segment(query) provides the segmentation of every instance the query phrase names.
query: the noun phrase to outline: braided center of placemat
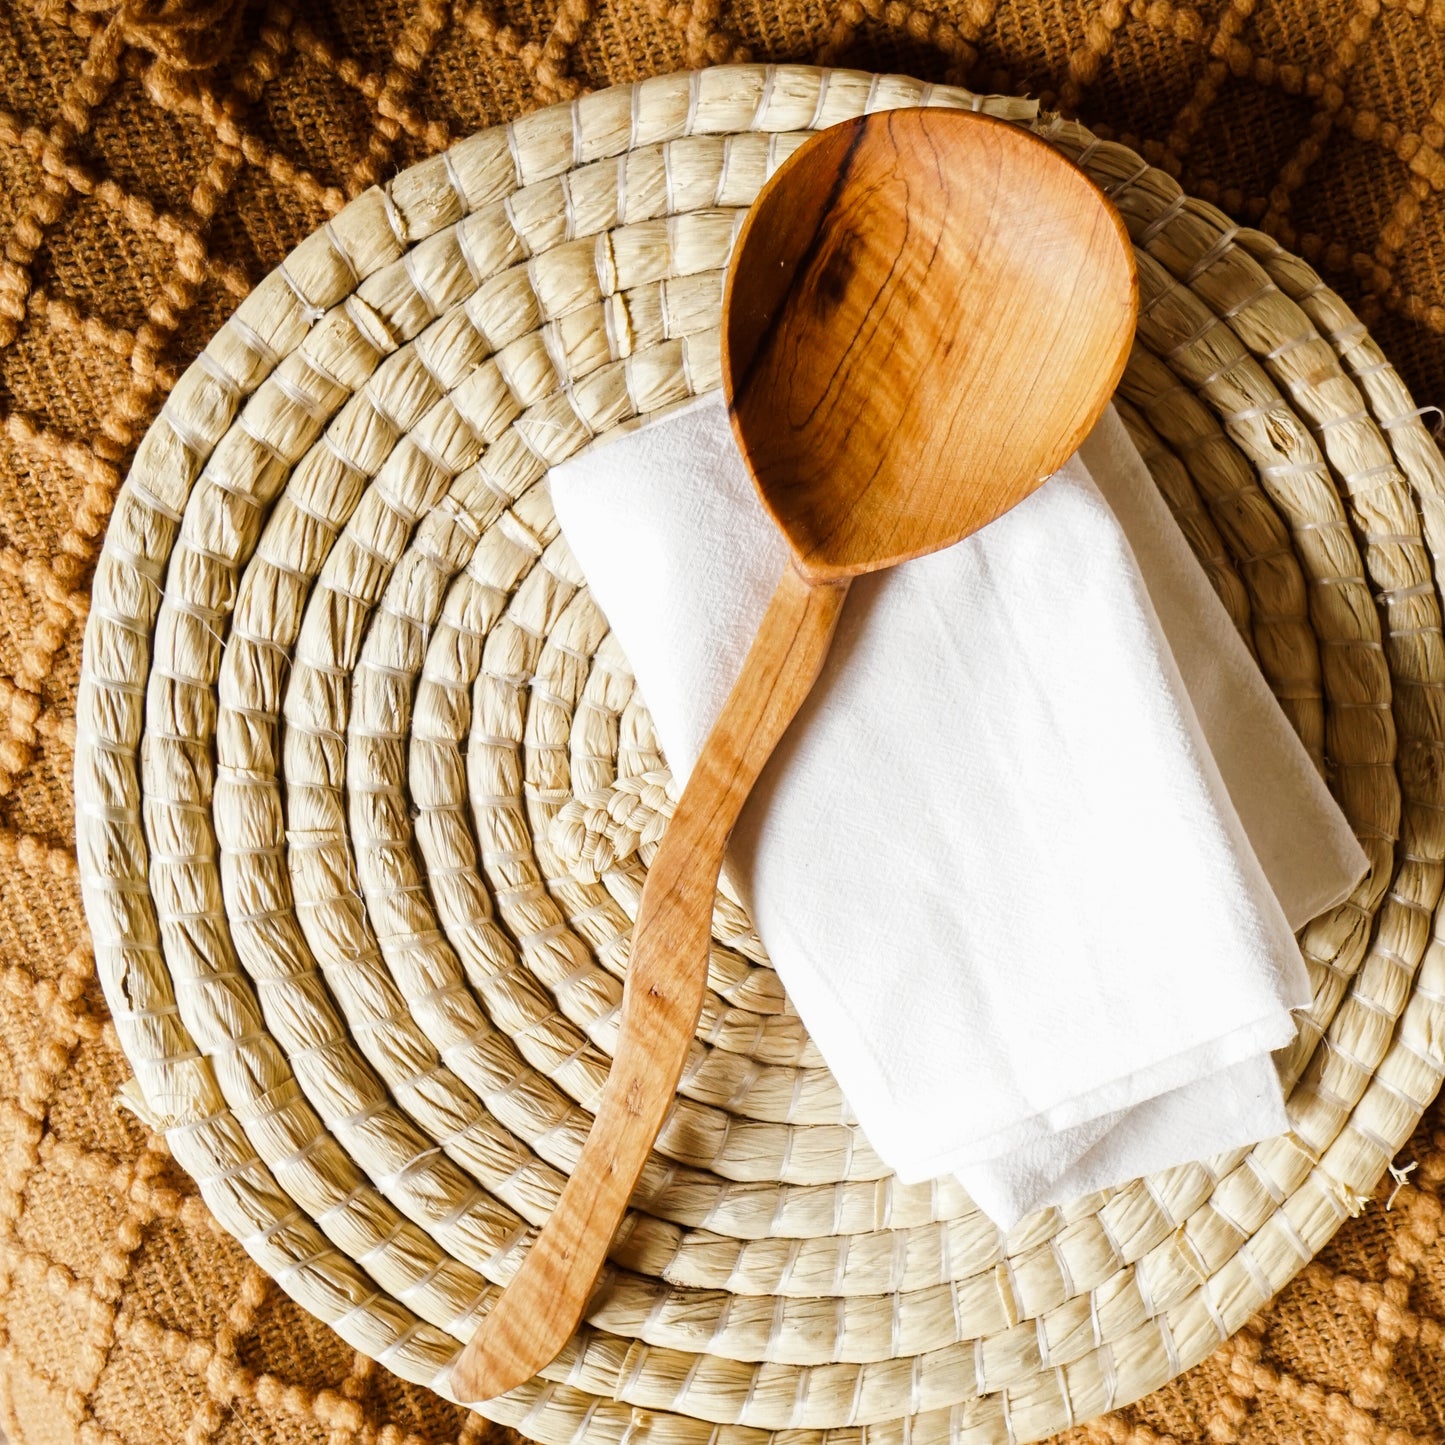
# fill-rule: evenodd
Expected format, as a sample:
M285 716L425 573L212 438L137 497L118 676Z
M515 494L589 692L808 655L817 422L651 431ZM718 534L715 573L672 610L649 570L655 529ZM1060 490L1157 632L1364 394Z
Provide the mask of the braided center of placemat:
M1359 892L1301 933L1316 999L1289 1059L1291 1135L1034 1215L1004 1238L952 1183L901 1187L858 1132L735 899L718 895L708 997L679 1090L582 1331L544 1375L486 1410L543 1442L744 1439L1029 1440L1143 1395L1204 1356L1296 1273L1375 1186L1445 1074L1445 952L1432 942L1444 857L1445 652L1433 565L1445 540L1445 465L1403 386L1362 325L1303 262L1195 200L1131 152L1013 101L852 72L744 65L607 90L472 137L353 202L257 287L178 384L134 460L96 574L79 704L76 831L98 966L136 1081L132 1102L158 1123L218 1217L288 1292L397 1374L436 1386L551 1207L586 1135L614 1042L629 933L649 857L669 814L668 773L629 670L556 530L545 471L584 443L717 384L721 278L741 217L766 176L810 131L870 109L917 104L976 107L1034 127L1095 177L1122 209L1138 249L1142 312L1118 407L1165 497L1373 861Z

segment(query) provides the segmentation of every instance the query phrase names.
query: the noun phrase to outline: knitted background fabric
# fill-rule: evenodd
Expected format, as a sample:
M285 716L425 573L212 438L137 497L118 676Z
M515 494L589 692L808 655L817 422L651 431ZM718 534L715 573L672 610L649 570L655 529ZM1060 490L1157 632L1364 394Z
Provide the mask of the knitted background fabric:
M74 702L90 571L131 452L181 371L251 286L350 197L473 130L582 91L674 69L736 59L825 61L1035 95L1178 175L1186 187L1300 251L1361 311L1424 404L1445 397L1445 9L1440 0L1105 0L677 0L337 0L241 5L223 0L0 0L0 1159L0 1423L17 1445L315 1441L335 1445L514 1438L371 1364L285 1298L217 1227L159 1139L113 1102L128 1073L97 985L79 898L71 823ZM1437 1103L1397 1160L1399 1184L1387 1209L1390 1182L1287 1291L1206 1363L1142 1403L1059 1437L1076 1442L1445 1442L1445 1110Z

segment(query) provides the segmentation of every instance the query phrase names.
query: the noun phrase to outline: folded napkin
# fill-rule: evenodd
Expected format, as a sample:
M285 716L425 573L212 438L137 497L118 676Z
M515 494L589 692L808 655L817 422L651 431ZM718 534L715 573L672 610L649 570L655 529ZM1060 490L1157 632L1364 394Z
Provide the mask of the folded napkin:
M747 804L729 847L729 867L783 982L878 1154L908 1182L955 1172L979 1205L1004 1226L1037 1205L1262 1138L1288 1127L1269 1051L1287 1043L1310 990L1291 929L1350 892L1366 860L1214 594L1111 408L1077 456L1024 503L957 547L853 583L825 670ZM685 780L735 677L787 556L785 546L756 499L716 393L553 468L550 487L561 527L631 663L674 774Z

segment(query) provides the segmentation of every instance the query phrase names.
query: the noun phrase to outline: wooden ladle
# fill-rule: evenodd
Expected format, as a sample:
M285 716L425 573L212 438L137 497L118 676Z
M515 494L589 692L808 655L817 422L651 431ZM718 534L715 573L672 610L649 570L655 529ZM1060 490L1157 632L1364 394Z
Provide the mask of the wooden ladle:
M762 189L736 244L724 298L723 377L733 429L761 497L793 553L737 680L710 734L650 868L634 929L616 1054L590 1136L548 1222L452 1371L451 1386L459 1400L489 1399L526 1381L555 1358L580 1321L635 1183L673 1098L704 997L714 892L726 842L754 781L818 675L851 579L954 544L1016 505L1072 454L1105 407L1122 371L1134 332L1137 300L1132 248L1119 216L1084 174L1041 140L1012 125L968 112L932 109L885 111L828 129L802 145Z

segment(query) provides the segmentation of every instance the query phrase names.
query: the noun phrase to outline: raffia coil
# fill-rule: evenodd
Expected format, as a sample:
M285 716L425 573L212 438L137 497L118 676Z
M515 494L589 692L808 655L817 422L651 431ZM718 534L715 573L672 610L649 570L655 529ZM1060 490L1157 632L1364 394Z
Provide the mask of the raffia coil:
M1291 720L1327 775L1373 863L1356 897L1302 931L1316 999L1290 1057L1292 1134L1040 1213L1002 1237L953 1183L901 1187L858 1132L735 899L718 895L708 998L682 1083L584 1328L544 1375L485 1410L542 1442L1028 1441L1143 1395L1204 1357L1309 1261L1381 1177L1445 1075L1445 949L1434 935L1445 860L1445 652L1434 566L1445 544L1445 466L1408 393L1365 329L1305 263L1197 201L1130 151L1016 101L855 72L736 65L606 90L473 136L353 201L259 285L180 380L135 457L96 572L77 712L77 842L98 967L135 1079L132 1103L159 1126L214 1213L286 1291L395 1373L446 1392L447 1368L544 1220L585 1137L614 1041L631 919L669 805L668 776L631 674L555 528L546 468L609 431L715 385L722 274L741 217L766 176L812 130L871 109L918 104L978 108L1034 128L1094 176L1123 211L1138 249L1142 314L1119 406L1152 471Z

